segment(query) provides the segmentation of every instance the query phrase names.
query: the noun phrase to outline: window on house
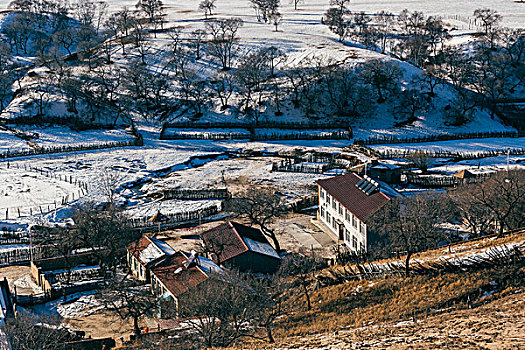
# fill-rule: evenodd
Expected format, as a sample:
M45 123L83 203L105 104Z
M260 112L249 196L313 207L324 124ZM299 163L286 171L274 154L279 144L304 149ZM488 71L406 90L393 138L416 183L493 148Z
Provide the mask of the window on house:
M325 215L325 209L322 207L321 206L320 213L321 217L323 217L324 219Z
M320 189L320 196L323 200L325 197L325 193L323 189Z
M343 206L339 203L338 202L338 206L339 214L342 215L343 215Z
M357 228L357 220L355 216L353 214L352 217L352 224L354 228Z
M326 197L326 201L329 205L331 201L331 199L330 195L328 195L327 193Z
M360 222L360 227L359 231L360 233L364 233L365 231L365 224L362 222Z
M333 199L332 202L332 208L335 210L337 210L337 203L335 199Z
M354 237L352 237L352 248L357 249L357 239L354 235Z
M348 210L346 208L345 211L345 219L346 221L350 221L350 214Z
M326 215L326 219L328 223L331 223L331 216L327 211Z

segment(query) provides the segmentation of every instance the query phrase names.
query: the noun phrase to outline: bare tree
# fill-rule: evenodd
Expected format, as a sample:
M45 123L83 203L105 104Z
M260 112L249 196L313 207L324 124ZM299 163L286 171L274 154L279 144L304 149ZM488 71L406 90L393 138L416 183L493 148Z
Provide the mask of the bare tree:
M117 276L112 279L106 281L106 286L98 294L99 299L103 302L107 310L115 313L123 320L131 319L133 322L134 335L140 335L140 327L139 322L141 318L151 313L157 305L157 300L152 294L149 286L141 284L131 278Z
M386 53L387 45L388 40L392 34L393 27L394 23L394 16L391 12L382 11L376 14L376 20L378 24L376 30L378 36L379 44L382 53Z
M210 15L211 17L213 13L213 12L216 7L215 2L217 1L215 0L203 0L199 5L199 10L203 11L205 16L206 21Z
M53 36L53 41L56 46L60 46L64 48L70 56L72 53L71 48L76 44L77 40L77 33L76 29L72 28L66 28L56 32Z
M268 63L268 61L265 56L263 50L259 50L248 55L242 58L238 68L234 73L235 78L242 101L242 109L247 115L252 117L255 124L258 122L260 115L260 108L262 104L263 98L267 92L265 84L270 77L270 69Z
M237 50L236 44L238 40L237 32L243 24L242 18L230 18L228 19L222 19L211 21L206 23L207 32L212 36L208 46L208 52L220 62L223 70L230 70L233 58L236 56Z
M278 8L281 0L250 0L255 11L256 15L258 21L263 21L266 23L268 22L270 14L278 12Z
M363 81L371 86L376 90L378 99L377 100L379 104L386 100L385 92L389 92L391 93L396 91L400 83L402 72L399 66L396 62L386 61L378 59L372 59L362 64L360 74Z
M417 150L417 151L411 154L408 158L414 165L424 173L428 170L428 167L430 163L430 159L428 153L423 150Z
M94 1L90 0L77 0L73 7L74 7L75 16L82 25L90 27L93 27L95 19L97 6Z
M407 118L399 123L401 124L409 124L415 122L417 119L417 114L420 112L425 112L430 105L424 95L419 90L413 89L407 89L401 92L396 109L397 113L398 112Z
M277 235L277 230L274 226L276 219L284 215L286 212L280 197L276 194L274 189L270 188L258 188L251 186L243 191L237 196L225 202L225 211L233 213L235 216L249 220L250 224L254 225L260 228L262 233L271 240L278 253L281 249Z
M446 221L450 214L442 204L443 199L438 196L424 195L407 198L393 199L390 203L384 206L372 219L369 225L371 232L376 232L383 236L387 241L385 254L390 255L394 249L397 254L401 254L405 255L405 273L408 278L410 271L410 260L415 253L428 249L437 245L441 237L441 232L439 229L439 225Z
M347 6L350 2L350 0L331 0L329 4L333 7L330 7L325 14L324 22L329 28L333 32L338 35L340 43L346 38L348 32L348 20L347 16L351 13Z
M294 4L294 9L297 10L298 10L298 6L299 4L304 2L304 0L291 0L290 2Z
M9 345L8 349L17 350L32 350L36 349L45 350L53 350L63 348L65 344L78 338L62 325L60 320L51 316L46 316L42 315L38 316L24 311L20 311L15 318L6 319L6 322L1 325L1 328L5 334Z
M248 274L242 274L232 271L213 274L210 278L179 298L179 316L187 319L187 323L191 326L198 335L203 347L230 347L237 339L244 338L266 339L271 343L275 342L272 332L272 325L278 316L282 315L282 302L285 291L284 277L277 275L270 277L258 277ZM260 335L260 331L264 331L265 335Z
M220 109L225 111L229 106L229 102L234 90L235 85L233 76L227 72L220 72L215 74L210 83L210 88L214 94L218 97L221 104Z
M190 37L190 45L195 51L195 60L199 60L201 59L202 47L206 38L207 34L205 30L201 29L197 29L197 30L191 32Z
M488 208L477 199L482 195L479 187L474 185L465 185L452 192L451 197L460 212L461 216L468 225L474 237L478 237L489 231L490 226L493 221L493 216Z
M501 172L482 183L476 185L479 195L472 199L482 204L488 209L497 222L498 230L500 236L504 234L505 230L514 229L522 227L525 222L525 172L521 170L513 170L505 172Z
M163 2L160 0L139 0L136 7L145 13L147 17L149 22L154 26L154 34L156 38L156 32L159 26L162 26L163 22Z
M121 262L126 253L126 246L138 238L141 234L131 228L127 220L119 209L110 205L105 210L96 209L91 206L76 211L73 216L75 224L75 229L71 232L79 246L90 249L91 253L98 259L100 268L103 276L109 273L113 276L116 276L117 268Z

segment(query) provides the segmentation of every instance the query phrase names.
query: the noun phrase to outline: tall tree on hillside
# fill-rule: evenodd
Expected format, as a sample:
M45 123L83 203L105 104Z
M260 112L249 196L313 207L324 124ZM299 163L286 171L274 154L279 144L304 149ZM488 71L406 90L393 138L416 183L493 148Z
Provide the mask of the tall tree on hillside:
M392 61L386 61L378 59L372 59L362 64L360 74L362 81L374 88L377 93L377 100L379 104L386 100L386 93L389 92L391 93L396 91L400 83L402 76L402 72L397 63Z
M76 19L77 18L81 25L90 27L94 27L94 23L95 19L97 6L94 1L90 0L78 0L73 6Z
M210 21L206 23L207 32L212 36L207 47L208 52L218 60L222 67L222 70L229 70L231 67L233 58L237 55L237 46L238 38L237 33L239 29L243 24L242 18L229 18L227 19L221 19Z
M206 21L210 15L211 17L213 13L213 12L216 7L215 2L217 1L215 0L203 0L199 5L199 10L203 11L205 16Z
M406 198L396 198L382 208L373 218L370 224L370 232L375 232L380 234L386 240L385 251L388 255L395 249L400 254L405 255L405 273L407 277L410 275L410 260L415 253L434 247L435 247L441 238L440 231L438 225L446 221L450 214L448 205L444 205L444 197L425 195L418 195L418 196Z
M325 14L324 22L329 28L333 33L337 34L340 42L344 40L348 34L348 15L351 13L347 6L350 2L350 0L331 0L329 4L333 7L330 7Z
M258 188L251 186L243 191L237 196L229 200L225 204L225 211L233 213L235 216L249 220L252 225L258 226L263 234L271 240L278 253L281 249L277 235L277 230L274 226L276 219L284 215L286 211L280 198L274 189L270 188Z
M475 184L476 191L480 195L471 199L484 205L490 212L496 220L499 234L502 236L505 230L510 230L522 227L525 223L525 171L521 170L512 170L500 172L482 183Z
M139 0L136 6L138 9L145 13L147 17L149 22L153 25L155 37L156 37L156 32L158 28L163 26L163 2L160 0Z
M297 10L298 10L298 6L299 4L304 2L304 0L291 0L291 3L295 4L294 5L294 9Z
M228 72L217 72L213 77L210 82L210 88L213 94L219 99L220 103L220 109L225 110L229 107L229 103L230 99L233 94L235 87L235 83L233 75Z
M270 14L274 13L278 13L278 9L280 4L280 0L250 0L255 11L256 15L258 21L263 21L266 23L268 22Z

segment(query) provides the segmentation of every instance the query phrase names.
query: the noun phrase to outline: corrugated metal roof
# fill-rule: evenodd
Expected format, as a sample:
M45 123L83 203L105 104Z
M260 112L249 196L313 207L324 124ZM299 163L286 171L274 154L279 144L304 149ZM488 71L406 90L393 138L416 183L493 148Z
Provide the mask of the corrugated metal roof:
M365 222L391 199L379 190L368 195L356 186L362 179L360 176L354 173L349 174L326 179L318 180L316 183L328 192L332 196L353 214L362 221Z
M191 255L183 252L178 252L151 269L151 274L155 276L169 290L171 294L177 297L181 295L205 281L214 273L220 274L224 271L210 260L202 257L198 257L195 264L190 265L187 269L184 264Z

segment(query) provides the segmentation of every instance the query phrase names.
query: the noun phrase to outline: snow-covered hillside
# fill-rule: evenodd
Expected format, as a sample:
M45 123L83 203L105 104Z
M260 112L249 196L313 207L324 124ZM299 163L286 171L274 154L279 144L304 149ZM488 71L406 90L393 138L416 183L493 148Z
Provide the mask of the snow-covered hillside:
M286 60L278 67L286 69L295 67L307 58L317 57L328 63L343 63L353 66L374 58L398 62L403 72L402 89L411 87L414 79L422 75L421 70L411 65L363 48L349 41L343 43L337 42L335 35L320 21L329 6L329 2L308 0L299 4L299 10L293 10L293 5L287 1L280 3L283 20L277 32L272 24L258 22L250 2L246 0L217 0L213 18L239 17L245 22L239 31L239 41L243 57L261 47L275 46L287 54ZM361 138L373 135L425 135L437 133L456 133L513 130L496 119L492 119L487 112L476 109L469 122L459 127L450 124L446 116L446 111L458 95L450 85L436 87L437 96L428 110L419 112L417 120L403 127L394 126L400 121L394 100L376 106L366 117L352 121L355 137ZM466 3L447 1L438 4L430 1L400 1L395 3L378 1L353 1L349 6L352 11L364 11L372 13L385 9L397 14L403 9L423 11L427 15L442 15L444 19L460 30L453 30L451 34L461 36L470 31L461 29L457 22L471 16L473 11L480 6L491 7L503 14L503 25L519 26L525 18L525 7L518 3L498 0L487 1L482 4L470 2ZM204 27L204 15L198 8L197 2L187 0L177 1L163 1L170 27L180 27L184 35ZM166 34L158 34L157 38L149 37L149 56L146 60L148 68L153 71L161 71L171 37ZM17 95L2 115L7 118L15 118L20 115L33 115L37 110L29 95ZM267 107L263 114L263 118L287 119L293 121L306 121L304 110L295 108L289 100L282 105L283 116L275 117L273 108ZM46 115L54 117L68 116L66 102L60 93L52 91L47 98ZM243 118L244 115L231 110L220 110L216 108L205 109L202 120L219 120ZM200 76L209 79L219 68L207 57L190 65ZM122 70L139 56L135 50L132 55L121 55L116 44L114 60ZM116 11L124 7L134 8L135 1L109 1L110 11ZM22 86L29 88L40 81L35 77L22 79ZM319 113L318 118L330 118L329 111ZM111 111L105 111L103 117L106 121L111 118ZM42 79L46 78L45 71L39 70ZM77 74L86 74L85 70L80 70Z

